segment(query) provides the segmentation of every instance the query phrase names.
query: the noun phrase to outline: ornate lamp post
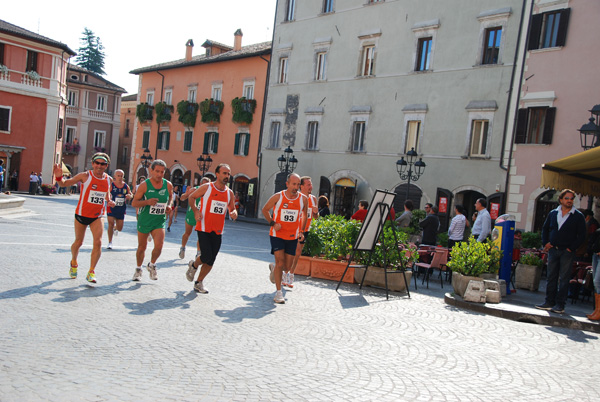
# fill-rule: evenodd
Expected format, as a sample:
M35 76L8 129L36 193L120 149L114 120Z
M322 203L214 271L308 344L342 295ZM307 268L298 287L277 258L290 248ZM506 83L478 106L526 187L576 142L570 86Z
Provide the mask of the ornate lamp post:
M589 112L593 115L589 118L589 122L583 125L578 131L580 132L581 146L584 150L587 150L595 147L600 146L600 123L599 119L600 113L600 104L594 106Z
M213 161L209 154L205 152L200 155L201 156L197 158L197 164L202 176L203 177L205 173L209 170L211 165Z
M151 164L153 160L153 158L148 148L147 148L142 152L144 153L140 156L141 162L143 167L147 169Z
M293 173L293 172L297 165L298 161L293 154L293 150L288 146L284 151L285 157L282 153L282 156L278 158L277 162L281 172L287 175Z
M418 161L415 161L418 156L417 152L412 147L411 150L406 153L406 160L403 155L396 163L397 171L401 180L407 180L407 184L406 199L410 198L409 197L409 193L411 180L416 182L421 176L424 172L426 165L420 157Z

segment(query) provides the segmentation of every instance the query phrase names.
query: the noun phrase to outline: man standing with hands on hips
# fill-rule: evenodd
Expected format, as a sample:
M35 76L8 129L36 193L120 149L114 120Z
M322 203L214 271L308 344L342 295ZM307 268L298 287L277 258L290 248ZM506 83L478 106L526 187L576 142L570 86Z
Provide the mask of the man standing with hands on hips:
M287 189L272 195L262 209L262 213L271 227L270 232L271 252L275 257L275 267L270 267L271 271L270 278L271 282L275 283L277 289L274 302L280 304L286 303L282 291L282 281L283 271L289 271L292 266L297 249L298 239L303 240L306 227L300 227L302 214L307 215L308 198L299 191L301 177L294 173L288 176L286 184ZM273 211L272 217L269 211ZM306 225L306 219L303 224Z
M544 251L548 252L546 297L544 304L536 305L537 309L548 310L560 314L564 313L570 278L576 250L584 242L586 234L586 224L584 215L573 206L575 195L574 191L565 188L559 195L559 206L550 212L544 223L542 231L542 243L544 247Z

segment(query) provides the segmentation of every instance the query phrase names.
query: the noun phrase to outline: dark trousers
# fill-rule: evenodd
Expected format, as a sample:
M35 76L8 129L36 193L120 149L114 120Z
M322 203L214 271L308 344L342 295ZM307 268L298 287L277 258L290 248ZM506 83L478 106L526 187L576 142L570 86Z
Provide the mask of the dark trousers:
M564 250L558 250L553 248L549 250L548 257L547 271L546 304L559 307L564 308L568 296L569 284L573 263L575 259L575 253Z

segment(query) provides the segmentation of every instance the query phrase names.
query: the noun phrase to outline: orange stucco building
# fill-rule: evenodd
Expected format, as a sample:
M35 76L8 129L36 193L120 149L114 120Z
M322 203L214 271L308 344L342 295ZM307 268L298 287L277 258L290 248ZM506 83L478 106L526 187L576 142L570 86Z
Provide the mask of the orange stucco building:
M145 155L165 161L167 165L166 177L177 186L197 185L203 173L214 178L214 168L222 162L231 165L233 179L231 185L234 192L239 194L242 205L240 213L254 217L256 209L259 171L257 157L260 147L261 121L268 68L272 44L268 42L241 47L242 33L239 29L234 35L234 47L208 40L203 43L204 54L192 57L193 41L189 39L185 48L185 58L130 71L139 76L138 103L132 144L131 167L128 180L135 183L140 176L147 176L148 170L141 157ZM198 168L199 157L212 159L210 169L204 173Z

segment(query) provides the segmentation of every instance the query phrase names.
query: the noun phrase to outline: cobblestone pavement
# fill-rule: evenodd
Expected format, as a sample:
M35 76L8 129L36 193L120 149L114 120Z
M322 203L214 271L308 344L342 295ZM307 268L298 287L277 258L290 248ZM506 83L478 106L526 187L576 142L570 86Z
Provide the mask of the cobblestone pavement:
M347 400L366 401L498 401L599 401L600 344L597 334L510 321L458 309L444 304L442 289L411 291L412 298L395 296L386 302L384 292L345 284L336 294L334 282L300 278L294 290L286 292L286 305L273 304L274 287L268 280L267 261L271 261L266 226L227 221L221 253L205 282L210 294L195 294L185 278L186 262L177 258L184 217L182 213L174 225L158 263L158 281L150 281L146 271L141 283L132 282L136 242L134 213L127 216L124 231L114 240L115 250L104 250L96 271L99 283L89 287L84 278L91 247L91 236L88 232L80 258L80 277L68 280L69 250L73 237L72 218L76 199L72 196L28 197L25 206L37 215L0 217L0 401L47 400L64 401L149 400L274 401L278 400L311 401ZM188 246L188 256L193 255L193 239Z

